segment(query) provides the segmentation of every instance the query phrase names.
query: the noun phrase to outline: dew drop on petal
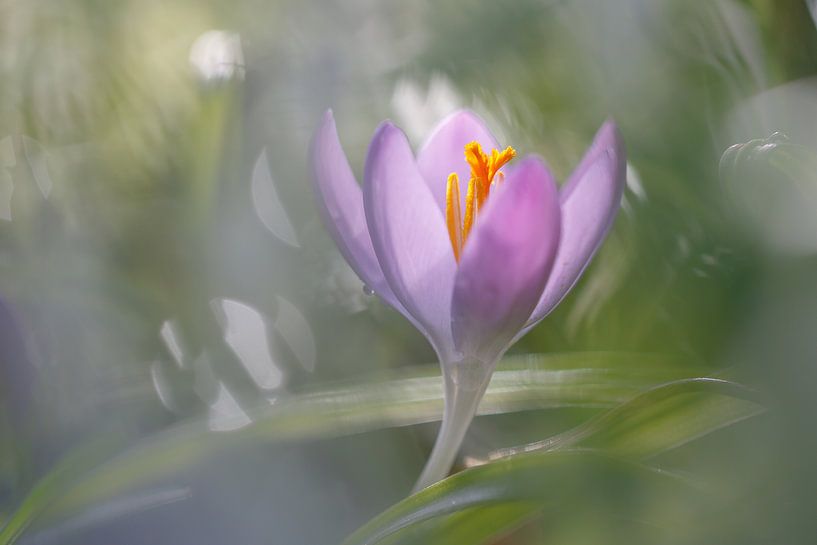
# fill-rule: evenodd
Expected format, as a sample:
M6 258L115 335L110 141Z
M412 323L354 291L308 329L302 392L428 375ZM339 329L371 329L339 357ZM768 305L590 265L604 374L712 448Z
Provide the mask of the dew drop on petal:
M373 296L375 295L375 291L367 285L364 284L362 288L363 292L366 296Z

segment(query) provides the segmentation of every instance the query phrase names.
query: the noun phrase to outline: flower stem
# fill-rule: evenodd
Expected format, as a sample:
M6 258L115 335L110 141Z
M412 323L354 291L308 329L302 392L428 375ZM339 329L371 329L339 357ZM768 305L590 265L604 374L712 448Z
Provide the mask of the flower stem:
M442 424L430 456L423 471L414 487L414 493L446 477L452 466L468 428L474 416L479 403L487 387L491 375L489 371L475 388L463 388L454 381L448 374L444 372L445 382L445 403Z

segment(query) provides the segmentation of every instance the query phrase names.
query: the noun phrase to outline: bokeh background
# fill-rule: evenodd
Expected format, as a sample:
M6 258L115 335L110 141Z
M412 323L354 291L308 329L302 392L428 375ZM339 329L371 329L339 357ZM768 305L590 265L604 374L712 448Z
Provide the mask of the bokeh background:
M817 35L817 5L801 0L427 0L416 1L208 0L1 0L0 22L0 544L334 544L407 495L432 445L441 407L434 352L405 320L363 289L326 234L314 207L308 156L310 138L325 108L333 108L343 145L358 176L372 132L381 119L392 118L417 146L437 120L460 106L484 115L504 145L543 156L563 181L606 117L617 120L628 149L628 186L614 230L580 283L555 312L512 349L501 388L493 389L465 444L460 470L501 448L541 440L592 419L652 386L680 378L716 377L747 386L764 414L715 419L723 428L651 457L648 465L684 475L706 491L705 503L684 487L652 487L571 461L541 481L542 501L533 513L502 527L502 511L483 512L477 519L496 527L477 537L457 533L477 526L474 517L404 538L425 543L565 544L618 543L812 544L817 534ZM711 413L698 406L678 420L663 419L675 409L662 406L632 424L651 433L693 426ZM647 435L622 442L624 456L651 441Z

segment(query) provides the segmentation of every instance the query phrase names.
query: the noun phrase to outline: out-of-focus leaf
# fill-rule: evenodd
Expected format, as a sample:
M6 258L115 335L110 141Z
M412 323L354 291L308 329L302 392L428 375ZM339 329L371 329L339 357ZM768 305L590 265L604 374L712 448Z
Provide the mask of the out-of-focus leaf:
M720 162L720 174L734 209L748 234L776 252L800 254L812 254L817 251L817 240L814 236L817 224L813 211L817 205L817 155L806 147L790 143L785 135L775 133L769 137L731 146L723 155Z
M750 10L738 2L730 0L689 0L654 2L647 0L639 0L638 16L655 44L665 47L679 59L687 59L709 67L735 90L745 92L745 88L760 87L766 79L763 61L763 51L760 36Z
M538 452L542 454L561 452L576 454L574 449L595 449L629 457L648 458L686 443L721 428L753 416L764 410L755 393L740 385L726 380L698 378L676 381L653 388L573 429L543 441L494 453L495 461L482 467L490 467ZM508 483L492 482L491 471L477 478L486 481L460 487L458 475L446 480L395 506L349 539L348 544L380 543L382 537L393 536L384 542L392 545L407 543L433 543L436 537L445 536L445 543L480 543L547 509L545 494L536 501L520 492L528 483L517 483L520 489L514 489L513 471L508 471ZM562 499L562 480L557 483L539 483ZM464 532L459 540L448 539L451 533ZM492 505L493 513L477 507L485 504ZM428 492L439 490L443 490L439 497ZM397 533L401 528L410 526L408 530ZM523 469L518 479L525 479Z
M478 410L479 415L498 414L526 410L572 407L608 408L624 401L639 392L661 383L689 376L690 370L674 366L672 360L664 356L615 353L567 353L548 355L536 354L506 358L495 373ZM280 439L298 439L353 434L382 428L412 425L440 420L442 412L442 384L437 365L395 374L383 380L354 382L337 387L310 391L279 403L254 417L255 424L246 431Z
M36 485L14 513L8 518L4 517L2 529L0 529L0 544L4 545L14 543L50 503L59 494L59 490L66 485L67 473L65 469L57 468Z
M60 537L79 530L104 524L127 516L187 500L193 496L190 489L186 487L175 487L173 488L161 488L131 495L94 506L79 516L69 519L65 522L46 529L36 535L34 542L57 543L61 541Z
M541 513L558 511L565 505L582 505L603 504L608 512L624 516L632 509L637 509L638 497L649 497L653 495L695 491L693 485L680 477L667 472L586 451L532 453L513 457L464 471L427 488L397 504L369 522L346 540L343 545L373 545L419 523L478 507L525 503L537 505ZM644 523L665 525L689 523L688 521L648 520L655 515L639 511ZM475 541L462 541L463 545L480 542L480 536L470 535ZM692 510L703 509L706 502L701 500ZM484 537L489 537L494 528L485 528ZM707 498L703 491L697 491L701 499Z
M753 140L732 146L725 151L720 161L720 174L736 197L746 190L738 184L748 184L747 178L760 175L771 179L767 180L769 184L784 183L780 178L781 174L786 177L786 182L798 185L805 183L812 184L817 176L817 157L811 149L789 142L787 136L781 133L775 133L767 138Z
M494 453L491 458L498 458L535 450L553 451L574 448L588 448L603 449L617 454L644 459L682 445L717 430L758 414L765 410L754 392L736 383L717 379L697 378L677 381L657 387L635 397L629 401L602 414L573 429L543 441Z
M24 521L23 529L42 514L49 520L69 517L97 503L108 500L146 483L163 478L221 449L245 440L277 441L339 436L390 427L411 425L440 419L442 412L442 385L437 366L430 366L375 380L370 379L342 386L314 390L279 401L269 408L251 413L252 424L230 433L213 433L204 422L192 422L163 432L88 472L84 466L77 467L71 478L41 491L39 485L14 516L13 520ZM498 414L525 410L568 407L608 407L613 406L654 385L688 375L690 367L681 367L674 358L658 355L598 352L516 356L504 359L493 378L479 409L479 414ZM0 545L12 544L19 533L4 530L0 535ZM27 507L31 501L39 505L36 510Z
M540 508L535 502L514 502L470 508L446 517L438 517L416 525L382 540L381 545L479 545L491 543L500 536L512 531L539 514Z
M14 513L7 517L3 516L0 528L0 545L15 543L34 521L48 509L64 491L74 483L78 472L87 473L104 454L109 452L114 445L104 442L95 442L67 455L61 462L36 484Z

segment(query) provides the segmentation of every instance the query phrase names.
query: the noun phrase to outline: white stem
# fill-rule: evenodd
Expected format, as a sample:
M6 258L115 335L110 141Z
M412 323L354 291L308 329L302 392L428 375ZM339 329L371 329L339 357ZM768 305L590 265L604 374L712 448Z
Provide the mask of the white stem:
M453 380L448 373L444 373L445 377L445 403L442 424L430 456L423 471L414 487L414 493L446 477L451 469L467 430L474 416L479 403L487 387L491 373L489 372L480 381L476 388L470 387L464 388Z

